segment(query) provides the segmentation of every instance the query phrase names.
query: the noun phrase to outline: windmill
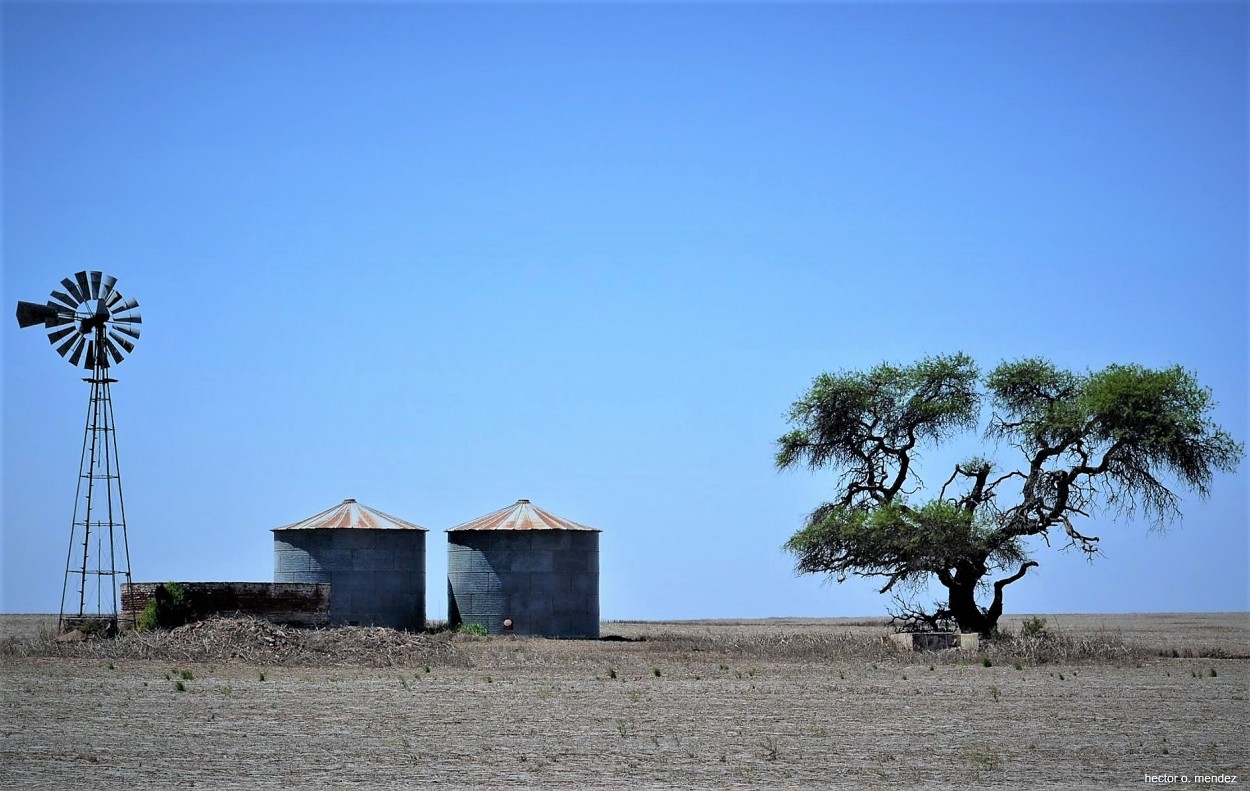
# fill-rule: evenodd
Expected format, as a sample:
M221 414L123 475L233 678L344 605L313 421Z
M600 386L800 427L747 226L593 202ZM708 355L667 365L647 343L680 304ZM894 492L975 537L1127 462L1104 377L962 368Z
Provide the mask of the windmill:
M131 582L129 553L110 386L116 380L109 376L110 369L133 351L141 320L136 299L124 297L115 287L117 279L97 271L83 271L61 281L64 291L53 290L46 305L19 301L16 315L20 327L44 326L51 344L71 365L89 370L90 393L58 627L59 632L78 627L84 631L115 633L119 626L119 582ZM133 612L125 616L133 624Z

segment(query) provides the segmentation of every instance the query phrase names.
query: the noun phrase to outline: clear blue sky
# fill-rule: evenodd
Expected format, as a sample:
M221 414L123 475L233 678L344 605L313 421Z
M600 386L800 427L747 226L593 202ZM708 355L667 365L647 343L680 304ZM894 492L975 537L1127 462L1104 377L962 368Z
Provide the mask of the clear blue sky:
M88 388L37 331L20 331L11 315L16 300L42 301L61 278L85 268L106 270L143 306L144 337L117 373L114 395L136 580L271 580L272 529L351 498L428 527L429 616L444 617L445 528L526 497L557 514L601 528L604 618L877 614L889 603L867 583L796 578L780 546L832 489L833 474L775 473L771 461L787 408L818 373L963 349L983 365L1035 354L1079 370L1115 362L1186 366L1215 391L1220 423L1247 439L1247 4L471 4L4 4L3 15L3 551L3 611L57 610ZM1095 520L1107 555L1095 564L1042 549L1040 568L1009 590L1007 609L1022 612L1248 610L1247 469L1216 479L1209 501L1185 500L1185 521L1163 536L1137 524ZM976 449L975 436L954 450L926 452L926 479L940 485L951 461Z

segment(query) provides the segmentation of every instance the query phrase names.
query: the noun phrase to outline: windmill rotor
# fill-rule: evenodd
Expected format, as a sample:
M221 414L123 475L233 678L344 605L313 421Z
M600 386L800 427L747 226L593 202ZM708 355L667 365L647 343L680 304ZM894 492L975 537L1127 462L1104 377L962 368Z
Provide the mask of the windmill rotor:
M106 368L121 363L134 349L142 321L137 300L125 297L116 288L117 278L98 271L84 271L60 282L65 291L53 290L46 304L19 302L17 306L18 325L25 328L42 324L48 331L48 339L59 355L76 367L81 363L84 368Z

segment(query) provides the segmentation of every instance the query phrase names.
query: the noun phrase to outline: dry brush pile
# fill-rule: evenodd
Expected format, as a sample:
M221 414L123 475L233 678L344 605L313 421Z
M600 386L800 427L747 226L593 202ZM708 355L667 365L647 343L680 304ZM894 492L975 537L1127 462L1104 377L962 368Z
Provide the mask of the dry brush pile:
M172 629L127 633L117 638L59 642L46 631L26 639L6 637L1 652L11 656L75 657L109 659L144 659L184 662L227 662L271 666L335 666L368 667L415 666L430 664L461 666L468 664L451 634L408 633L381 627L345 627L322 629L282 627L254 617L213 618Z

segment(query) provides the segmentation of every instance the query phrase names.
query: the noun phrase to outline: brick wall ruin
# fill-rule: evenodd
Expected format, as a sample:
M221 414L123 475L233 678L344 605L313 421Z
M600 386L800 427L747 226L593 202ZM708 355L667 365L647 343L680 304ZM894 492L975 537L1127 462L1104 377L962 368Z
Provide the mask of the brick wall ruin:
M214 616L252 615L277 624L308 627L327 626L330 622L330 585L313 583L213 582L178 582L196 619L203 619ZM143 611L159 583L122 584L122 606L124 611L138 613Z

